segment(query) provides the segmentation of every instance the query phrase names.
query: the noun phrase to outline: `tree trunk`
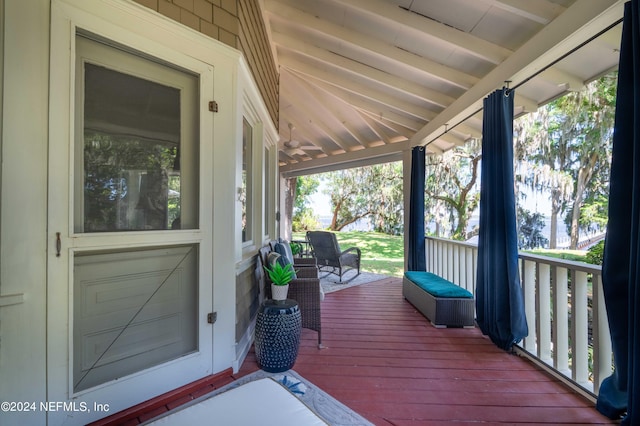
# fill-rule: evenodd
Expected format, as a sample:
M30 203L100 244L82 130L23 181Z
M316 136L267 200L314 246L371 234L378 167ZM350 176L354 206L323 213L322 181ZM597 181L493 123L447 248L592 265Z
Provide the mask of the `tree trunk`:
M583 199L587 184L591 178L596 163L598 158L597 154L593 153L590 157L588 163L586 164L579 170L576 185L576 193L573 204L571 224L571 229L570 233L571 237L570 248L574 250L577 249L579 238L579 221Z
M560 211L560 194L556 191L552 191L552 200L550 224L549 249L557 249L557 225L558 215Z
M281 229L282 235L283 238L290 241L292 238L292 229L291 225L292 223L293 209L296 191L297 182L297 178L287 178L285 182L285 212L284 210L285 220L280 221L281 225L284 223L288 225Z
M333 212L331 223L329 227L329 230L333 231L337 231L337 223L339 211L342 203L341 201L338 201L335 206Z

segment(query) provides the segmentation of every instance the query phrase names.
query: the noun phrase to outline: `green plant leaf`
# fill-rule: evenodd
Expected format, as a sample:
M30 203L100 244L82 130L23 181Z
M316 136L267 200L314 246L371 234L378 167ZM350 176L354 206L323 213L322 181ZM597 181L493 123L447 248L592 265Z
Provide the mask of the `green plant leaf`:
M276 262L273 267L269 268L268 266L264 266L269 278L274 285L278 285L283 286L288 284L293 278L295 272L292 265L288 264L283 267L279 262Z

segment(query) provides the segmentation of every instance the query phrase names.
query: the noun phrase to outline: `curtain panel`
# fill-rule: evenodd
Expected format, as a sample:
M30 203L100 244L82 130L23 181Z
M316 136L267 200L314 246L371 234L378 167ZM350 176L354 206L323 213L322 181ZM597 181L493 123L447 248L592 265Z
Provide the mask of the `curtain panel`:
M513 345L527 336L528 330L524 310L524 299L519 276L513 161L513 105L514 91L503 89L494 92L484 100L480 203L480 219L476 289L476 305L477 323L484 334L489 336L498 347L510 351Z
M412 148L410 195L409 225L408 234L408 271L426 271L425 223L425 148L421 146Z
M640 311L640 200L640 0L634 0L625 4L619 67L609 198L609 213L602 271L603 287L610 328L615 365L615 372L601 383L596 409L612 419L624 416L621 424L640 425Z

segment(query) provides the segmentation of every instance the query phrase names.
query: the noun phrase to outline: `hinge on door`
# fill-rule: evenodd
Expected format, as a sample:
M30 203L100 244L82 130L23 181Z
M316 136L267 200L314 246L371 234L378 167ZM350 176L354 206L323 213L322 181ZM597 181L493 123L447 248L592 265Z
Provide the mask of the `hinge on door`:
M209 111L218 113L218 103L215 101L210 101L208 105L209 105Z
M212 312L207 315L207 321L209 324L213 324L216 322L217 318L217 312Z

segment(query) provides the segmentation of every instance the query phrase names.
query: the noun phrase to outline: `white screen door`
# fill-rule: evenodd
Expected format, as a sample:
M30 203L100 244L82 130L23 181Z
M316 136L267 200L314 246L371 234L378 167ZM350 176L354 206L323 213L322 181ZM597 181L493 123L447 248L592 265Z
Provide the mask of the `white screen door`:
M105 402L119 399L146 387L172 388L212 373L212 326L207 323L207 315L212 309L210 224L201 222L210 201L201 201L200 193L207 190L210 179L202 174L203 137L210 138L211 119L200 114L200 91L211 90L212 68L192 60L175 65L84 36L75 37L76 53L74 95L73 140L51 142L51 148L69 151L69 162L50 173L50 192L66 185L69 190L63 198L50 194L50 228L59 230L60 250L50 250L50 289L66 290L69 316L67 325L68 351L68 376L67 399L78 395Z

